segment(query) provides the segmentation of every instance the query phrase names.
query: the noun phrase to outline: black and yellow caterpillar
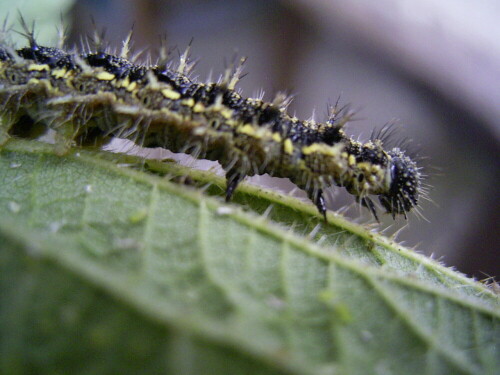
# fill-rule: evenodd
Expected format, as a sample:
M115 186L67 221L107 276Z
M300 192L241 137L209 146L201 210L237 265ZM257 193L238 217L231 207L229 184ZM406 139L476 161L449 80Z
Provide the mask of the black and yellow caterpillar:
M415 162L399 148L384 150L382 139L373 139L365 143L360 143L346 136L342 128L350 118L350 114L335 106L331 108L329 119L325 122L303 121L289 115L286 110L289 100L280 94L272 102L242 97L235 87L242 71L242 64L231 70L216 83L200 83L190 78L187 51L176 66L164 60L152 66L136 64L127 58L127 42L119 56L108 53L98 42L93 51L67 52L60 48L39 46L30 30L24 25L29 46L16 50L4 42L0 44L0 107L2 114L0 128L0 144L6 142L20 122L26 127L41 122L56 132L56 144L61 155L75 144L102 144L113 137L128 139L143 147L161 147L176 152L186 152L197 158L218 161L225 170L227 180L226 197L228 201L240 182L247 176L267 173L272 176L288 178L306 192L326 219L326 210L322 191L333 185L344 187L377 218L376 209L369 195L378 195L381 205L394 217L398 214L404 215L415 207L422 192L420 171Z

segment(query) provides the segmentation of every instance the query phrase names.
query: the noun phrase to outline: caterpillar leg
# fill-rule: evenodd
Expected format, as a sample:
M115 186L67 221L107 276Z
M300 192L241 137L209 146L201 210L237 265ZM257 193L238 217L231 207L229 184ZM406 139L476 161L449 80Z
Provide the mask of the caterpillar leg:
M226 192L226 202L229 202L231 199L233 194L239 183L243 180L245 176L243 174L236 172L232 170L230 170L226 172L226 179L227 183Z
M64 155L68 153L73 144L73 140L75 132L74 131L72 122L66 122L56 127L55 130L55 153L60 156Z
M360 198L359 196L357 197L356 198L356 202L361 203L361 205L369 209L369 210L374 217L376 221L380 223L380 221L377 214L375 205L374 204L370 198L366 197Z
M311 199L318 209L319 213L324 217L325 222L327 222L327 218L326 213L327 211L322 189L311 189L307 192L310 199Z

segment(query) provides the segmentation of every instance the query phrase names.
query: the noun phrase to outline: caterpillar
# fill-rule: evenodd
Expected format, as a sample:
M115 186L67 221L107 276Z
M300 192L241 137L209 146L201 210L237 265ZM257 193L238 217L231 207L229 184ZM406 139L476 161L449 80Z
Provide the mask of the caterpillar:
M161 147L174 152L188 153L195 157L219 162L227 175L226 200L230 200L239 183L247 176L267 173L272 176L286 178L305 191L325 219L327 211L323 191L332 186L343 187L368 209L378 222L377 209L370 196L378 196L379 202L394 219L400 214L407 218L407 213L416 207L423 190L420 170L415 161L400 148L384 149L384 130L364 144L345 135L344 128L353 114L337 105L330 106L327 121L301 120L287 113L290 98L280 93L270 103L258 98L244 98L235 86L242 75L244 59L230 69L216 82L200 82L192 78L188 49L180 56L180 62L174 64L162 46L159 61L153 65L138 64L129 55L130 33L118 55L112 54L97 33L80 51L66 51L63 46L47 47L37 44L34 35L34 26L29 28L21 17L21 22L28 45L17 50L4 40L0 42L0 146L16 133L16 129L42 123L55 131L57 153L64 154L74 145L103 144L115 137L127 139L142 147Z

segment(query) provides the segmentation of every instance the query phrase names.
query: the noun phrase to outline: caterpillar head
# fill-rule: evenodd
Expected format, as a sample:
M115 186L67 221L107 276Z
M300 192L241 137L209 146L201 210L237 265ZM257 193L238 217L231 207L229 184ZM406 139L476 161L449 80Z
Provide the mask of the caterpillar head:
M421 178L418 168L415 163L398 148L394 148L388 153L391 158L389 165L389 188L388 192L379 196L380 202L388 213L392 213L393 219L398 214L402 214L406 217L406 213L410 211L413 207L417 205L420 190Z

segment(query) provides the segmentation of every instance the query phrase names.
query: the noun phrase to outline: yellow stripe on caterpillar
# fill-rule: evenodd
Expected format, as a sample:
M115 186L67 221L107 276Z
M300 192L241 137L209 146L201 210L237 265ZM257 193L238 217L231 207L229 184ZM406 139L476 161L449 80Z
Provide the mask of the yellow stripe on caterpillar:
M137 82L133 81L135 82L131 82L126 88L126 89L128 92L132 92L138 87Z
M114 79L115 79L115 75L107 72L105 71L101 71L96 74L96 78L99 80L104 81L110 81Z
M284 142L284 152L290 155L293 154L294 147L292 142L291 139L287 138Z
M193 108L193 112L198 113L204 112L206 108L202 103L196 103Z
M177 100L181 98L181 94L171 89L166 88L161 90L162 95L166 98L172 100Z
M181 101L181 104L188 107L193 107L195 104L195 102L193 98L188 98L190 99L185 99Z
M316 153L327 156L338 156L339 154L339 146L337 145L333 146L329 146L325 144L315 143L314 143L310 145L302 148L302 153L305 155L310 155L314 153Z
M68 71L67 69L62 68L60 69L55 69L51 70L51 74L54 78L59 79L64 78Z
M28 71L49 71L50 69L49 65L45 64L30 64L28 67Z

